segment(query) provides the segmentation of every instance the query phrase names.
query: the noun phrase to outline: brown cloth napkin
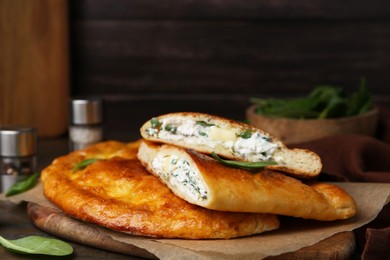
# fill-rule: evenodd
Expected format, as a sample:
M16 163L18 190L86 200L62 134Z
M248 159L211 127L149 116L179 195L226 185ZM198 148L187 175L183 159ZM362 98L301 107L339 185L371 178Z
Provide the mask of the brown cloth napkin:
M295 145L293 147L306 148L316 152L322 158L323 168L320 181L369 182L390 182L390 111L381 107L377 138L358 135L338 135ZM355 231L357 242L361 249L362 259L386 259L390 254L390 205L386 205L375 220L363 227Z

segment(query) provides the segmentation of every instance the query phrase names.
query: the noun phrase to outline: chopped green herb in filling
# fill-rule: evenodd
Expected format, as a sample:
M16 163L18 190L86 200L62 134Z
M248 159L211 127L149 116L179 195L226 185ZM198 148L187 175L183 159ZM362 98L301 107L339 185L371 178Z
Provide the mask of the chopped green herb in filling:
M199 134L201 136L208 137L208 134L202 131L200 131Z
M161 124L157 118L152 118L151 121L151 126L154 128L158 128L160 125Z
M247 130L244 131L239 134L239 137L246 139L250 138L252 136L252 132L251 131L247 129Z
M151 127L147 128L147 133L162 140L177 141L182 141L192 145L206 145L214 149L218 149L218 147L229 150L233 153L242 157L250 161L264 161L271 160L274 152L277 147L267 135L263 135L248 128L241 129L241 132L233 132L236 130L225 129L216 124L201 120L198 121L184 118L165 118L158 120L156 117L151 120Z
M205 127L209 127L214 126L216 125L212 123L208 123L204 121L196 121L197 124L202 126Z
M177 130L177 127L170 124L167 124L164 128L164 130L172 133L175 134Z
M164 156L166 157L159 156L154 159L152 163L153 167L154 168L161 173L161 177L166 180L170 182L174 186L185 186L188 193L192 194L197 199L203 200L207 199L207 191L199 185L200 181L197 176L196 172L194 170L191 166L189 162L184 159L171 155L173 156ZM166 162L169 162L167 166Z

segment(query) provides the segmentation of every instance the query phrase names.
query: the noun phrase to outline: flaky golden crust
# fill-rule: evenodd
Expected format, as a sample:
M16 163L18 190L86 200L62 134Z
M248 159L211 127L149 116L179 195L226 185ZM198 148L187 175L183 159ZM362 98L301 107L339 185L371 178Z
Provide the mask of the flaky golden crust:
M169 185L173 177L161 178L177 195L190 202L213 210L245 212L270 213L326 221L350 218L356 214L357 208L355 201L347 192L335 185L324 183L306 184L297 179L293 178L272 170L266 169L254 174L244 170L223 165L210 157L192 150L166 144L159 145L148 141L142 141L137 158L154 174L160 177L167 173L158 172L152 165L153 158L159 154L164 155L173 154L186 160L200 177L199 185L204 185L208 191L206 200L197 200L180 190L186 188L182 186Z
M229 238L250 235L277 228L279 224L277 217L269 214L259 214L220 212L206 209L188 203L176 196L161 182L154 176L148 173L136 158L138 143L125 144L111 141L98 144L87 149L74 152L57 159L49 166L43 170L41 177L45 196L65 212L76 218L110 228L111 229L136 235L165 238L179 238L200 239ZM75 164L89 158L101 158L84 169L71 173Z

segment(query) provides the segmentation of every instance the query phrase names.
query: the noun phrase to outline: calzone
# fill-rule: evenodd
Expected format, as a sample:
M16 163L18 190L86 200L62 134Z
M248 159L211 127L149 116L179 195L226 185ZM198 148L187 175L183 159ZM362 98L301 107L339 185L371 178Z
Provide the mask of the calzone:
M110 229L135 235L152 237L167 238L208 239L224 239L262 233L269 230L277 229L280 224L276 215L269 214L222 212L208 209L191 204L173 194L159 179L151 174L144 168L136 157L139 144L138 142L126 144L114 141L107 141L57 158L47 167L42 172L41 179L45 196L52 202L69 215L80 220L106 227Z
M222 211L268 213L326 221L350 218L356 214L356 205L354 199L347 193L336 185L321 183L306 184L297 179L269 169L264 169L257 173L253 173L246 170L230 167L222 164L209 156L190 149L167 144L161 144L144 140L141 144L138 153L138 158L147 169L167 185L176 195L193 204L209 209Z
M179 112L162 115L152 118L144 123L140 130L142 137L148 140L158 142L172 144L183 147L190 148L199 152L209 154L213 152L223 157L241 161L255 162L264 161L273 161L277 164L268 166L267 168L285 172L291 175L302 178L314 178L321 172L322 166L321 160L319 156L313 152L305 149L288 149L284 144L269 133L262 130L251 125L204 113L186 112Z

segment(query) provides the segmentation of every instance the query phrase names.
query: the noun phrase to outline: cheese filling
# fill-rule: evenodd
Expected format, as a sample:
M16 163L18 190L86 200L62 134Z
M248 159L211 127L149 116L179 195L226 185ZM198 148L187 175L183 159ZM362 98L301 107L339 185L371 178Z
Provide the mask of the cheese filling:
M201 185L202 181L199 176L191 165L188 161L175 155L163 155L159 154L153 159L152 164L153 169L158 173L160 177L181 192L185 193L186 197L189 196L198 201L207 200L208 193L205 189L203 185Z
M201 121L197 121L189 119L165 118L157 122L155 121L150 128L147 129L147 133L151 136L170 141L184 141L190 144L208 146L212 149L221 146L230 151L231 154L238 155L249 161L262 161L274 159L273 155L278 146L278 145L271 142L269 137L256 132L252 133L248 130L241 133L230 129L225 129L212 123Z

